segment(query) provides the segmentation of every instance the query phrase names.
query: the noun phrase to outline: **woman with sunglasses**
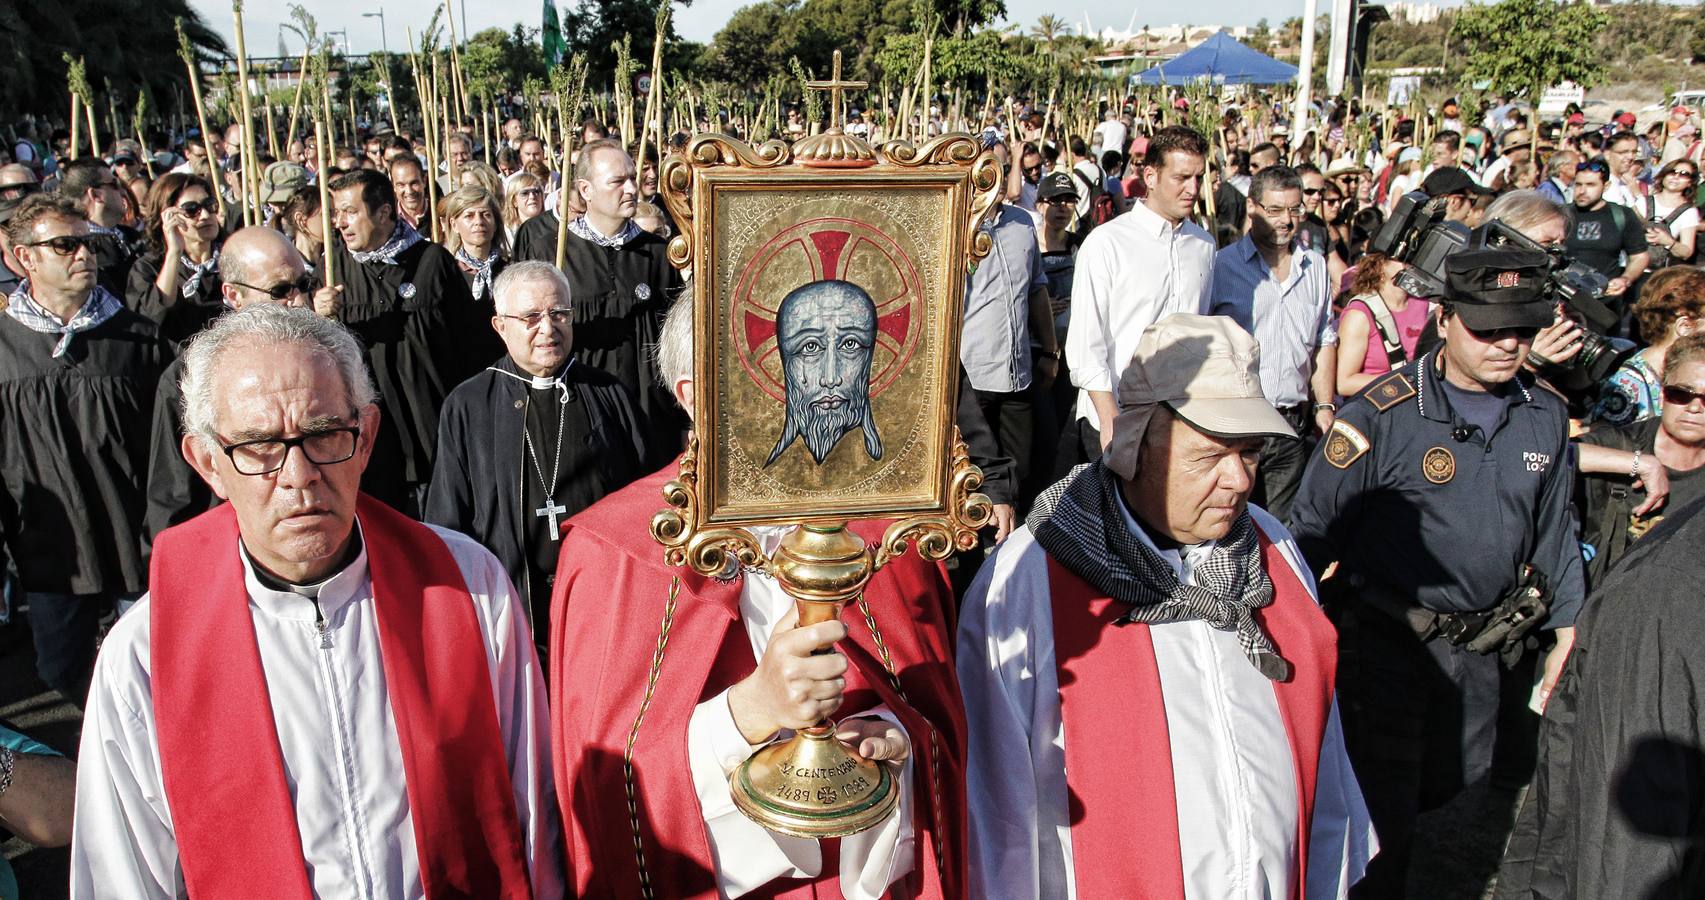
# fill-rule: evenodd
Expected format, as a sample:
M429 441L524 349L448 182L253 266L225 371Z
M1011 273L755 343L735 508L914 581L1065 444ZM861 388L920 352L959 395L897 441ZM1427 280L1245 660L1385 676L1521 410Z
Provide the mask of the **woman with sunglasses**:
M1646 236L1652 258L1647 269L1654 270L1692 261L1696 248L1696 237L1701 217L1694 203L1695 188L1699 180L1699 165L1690 159L1676 159L1661 168L1654 180L1654 192L1646 198L1641 211L1646 221Z
M131 267L126 295L127 305L160 324L162 335L175 346L190 338L224 310L218 266L219 248L225 236L210 183L198 176L170 172L152 185L145 204L147 252Z
M544 182L533 173L521 172L509 177L506 184L503 207L503 222L506 239L512 243L520 226L544 211Z
M1596 578L1663 517L1664 513L1705 495L1705 336L1705 332L1677 339L1669 351L1669 361L1660 390L1660 415L1629 425L1595 428L1577 440L1579 467L1585 479L1582 489L1582 540L1596 551L1588 565L1589 580Z
M1679 339L1705 333L1705 270L1692 266L1671 266L1649 277L1633 310L1641 335L1651 343L1627 359L1604 384L1592 415L1592 420L1611 426L1628 425L1656 416L1660 408L1659 400L1670 349Z

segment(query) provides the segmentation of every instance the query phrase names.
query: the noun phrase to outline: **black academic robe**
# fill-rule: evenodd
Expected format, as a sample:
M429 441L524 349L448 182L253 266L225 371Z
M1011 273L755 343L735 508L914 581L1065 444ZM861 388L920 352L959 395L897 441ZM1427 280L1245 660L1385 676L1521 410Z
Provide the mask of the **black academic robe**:
M129 307L157 323L162 336L175 347L191 338L226 309L221 290L222 282L215 271L204 274L195 293L190 296L165 297L155 285L163 260L164 252L150 252L136 260L130 269L127 286L123 296Z
M555 213L547 209L518 227L512 245L511 257L516 261L533 260L555 263L556 238L559 222Z
M473 316L484 324L483 330L477 328L468 337L471 352L478 358L490 361L504 358L507 352L500 335L490 323L496 311L493 291L488 288L483 297L474 298L475 309ZM493 264L491 284L494 288L497 279L509 263L509 258L502 256ZM474 274L458 262L457 267L472 297Z
M141 253L143 244L140 235L134 230L124 226L117 226L118 237L103 233L92 234L92 248L98 268L97 282L116 297L123 298L127 296L130 270Z
M173 357L152 321L123 309L101 325L75 335L63 357L50 356L59 336L36 332L0 313L0 556L0 571L12 561L26 591L107 595L144 590L147 580L142 538L150 424L157 382Z
M1705 501L1697 500L1671 513L1614 565L1584 606L1572 655L1549 702L1541 736L1540 767L1517 819L1497 881L1499 900L1649 899L1705 897L1705 721L1700 716L1699 699L1705 688L1705 610L1698 587L1705 582Z
M149 442L146 512L144 518L144 547L150 549L153 539L165 528L181 523L218 504L218 498L184 458L181 451L182 424L181 357L167 367L159 381L152 415Z
M490 346L481 335L491 331L489 316L481 316L451 254L438 245L424 239L397 256L396 266L380 262L361 264L338 242L337 281L344 286L339 319L361 339L381 398L381 426L370 467L392 467L404 491L426 483L431 476L438 429L438 415L445 398L455 386L493 361L485 354Z
M487 370L477 374L450 392L439 419L438 452L425 506L425 520L472 536L498 557L524 597L527 610L535 607L529 591L525 526L533 520L524 498L524 479L533 476L527 465L523 435L530 389L526 381ZM645 448L641 421L632 394L617 380L601 370L579 364L571 366L567 376L585 405L590 426L587 446L563 446L563 455L584 454L596 459L601 483L595 500L622 488L648 471L643 464ZM522 374L506 356L495 367L516 375ZM570 508L562 519L579 513L581 508ZM535 623L542 640L545 623Z
M576 358L615 376L637 396L647 427L649 464L659 467L680 452L687 423L668 390L656 382L649 352L655 345L662 321L683 284L679 272L666 258L667 241L645 232L618 248L601 246L567 232L564 270L571 284L575 312L574 339ZM535 258L556 262L555 216L547 212L523 224L517 235L516 259Z

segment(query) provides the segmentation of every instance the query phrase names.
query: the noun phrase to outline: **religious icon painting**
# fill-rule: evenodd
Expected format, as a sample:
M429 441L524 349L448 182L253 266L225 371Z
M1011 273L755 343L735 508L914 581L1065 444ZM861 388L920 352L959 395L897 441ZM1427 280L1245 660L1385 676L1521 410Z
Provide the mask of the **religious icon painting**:
M695 312L695 471L698 526L717 527L947 514L952 503L959 332L966 275L989 242L977 226L993 205L999 188L998 166L969 135L949 135L917 148L897 142L875 149L853 137L830 131L790 146L777 141L753 147L723 135L700 135L662 165L661 190L683 231L670 247L671 261L691 269Z

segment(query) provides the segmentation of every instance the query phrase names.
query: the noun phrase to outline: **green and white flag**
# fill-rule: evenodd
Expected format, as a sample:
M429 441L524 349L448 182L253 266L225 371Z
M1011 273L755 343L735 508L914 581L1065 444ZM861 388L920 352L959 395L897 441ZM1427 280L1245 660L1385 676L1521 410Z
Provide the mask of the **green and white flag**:
M562 33L558 11L553 0L545 0L543 10L542 45L547 69L553 69L561 63L566 48Z

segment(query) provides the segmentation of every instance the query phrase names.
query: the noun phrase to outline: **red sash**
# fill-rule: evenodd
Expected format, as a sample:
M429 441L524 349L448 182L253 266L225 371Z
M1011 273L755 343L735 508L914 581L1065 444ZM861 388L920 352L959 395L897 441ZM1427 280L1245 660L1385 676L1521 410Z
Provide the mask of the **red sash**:
M150 582L152 688L164 785L187 888L197 898L249 898L261 890L270 898L308 898L312 896L249 606L233 508L226 504L159 535L152 558ZM428 528L363 495L357 505L374 592L383 669L401 752L423 884L427 898L528 898L530 891L525 856L479 623L459 568L441 539Z
M1089 898L1119 897L1134 900L1182 900L1184 894L1172 755L1160 679L1149 628L1143 625L1114 626L1127 607L1108 598L1049 557L1048 561L1069 790L1071 834L1077 895ZM1337 635L1314 599L1273 544L1257 529L1264 565L1276 588L1274 602L1254 614L1282 657L1294 667L1291 679L1273 685L1293 756L1299 805L1297 866L1290 897L1303 899L1319 754L1334 688ZM1142 850L1133 851L1132 834L1140 834Z

